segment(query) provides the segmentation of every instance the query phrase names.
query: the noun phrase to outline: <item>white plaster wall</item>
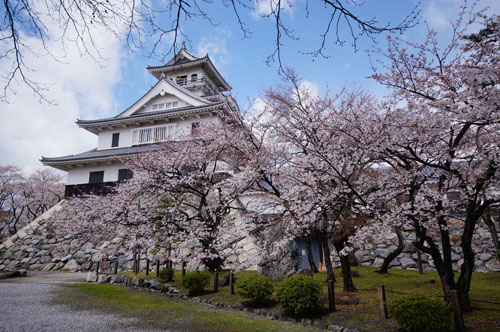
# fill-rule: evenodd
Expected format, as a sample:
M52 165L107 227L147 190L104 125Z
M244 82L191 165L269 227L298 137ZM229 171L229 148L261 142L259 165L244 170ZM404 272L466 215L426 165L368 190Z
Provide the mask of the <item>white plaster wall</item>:
M207 121L211 121L215 123L220 123L220 119L218 117L210 115L204 115L199 118L195 117L188 118L184 120L173 121L169 123L176 123L176 127L174 139L181 139L191 134L192 123L198 122L202 123Z
M158 122L153 125L149 124L150 125L137 126L125 128L119 128L109 129L99 133L97 150L116 149L111 147L113 133L120 133L119 144L118 148L128 147L132 146L132 131L141 128L145 128L163 126L169 124L176 124L174 139L181 139L185 136L190 134L191 128L191 123L196 122L212 121L220 124L220 120L218 117L210 115L203 115L199 117L191 117L183 120L179 119L174 119L167 121Z
M104 171L104 182L118 181L118 170L125 168L121 163L113 163L115 164L110 164L96 165L76 168L68 170L67 185L81 184L85 184L89 182L89 173L96 171Z
M269 196L265 194L256 193L254 194L245 194L238 196L241 203L248 211L260 213L265 214L269 214L278 213L282 210L276 201L272 200Z
M131 146L132 142L131 132L132 128L115 128L113 129L109 129L99 133L97 149L100 150L120 148L127 147ZM113 133L120 133L119 142L118 147L111 147Z
M178 108L188 106L188 104L177 97L173 95L166 95L164 96L158 96L154 98L153 98L140 109L138 113L146 113L159 111L163 111L165 110ZM175 108L174 107L166 109L156 110L153 111L153 104L172 102L176 102L177 100L178 104Z

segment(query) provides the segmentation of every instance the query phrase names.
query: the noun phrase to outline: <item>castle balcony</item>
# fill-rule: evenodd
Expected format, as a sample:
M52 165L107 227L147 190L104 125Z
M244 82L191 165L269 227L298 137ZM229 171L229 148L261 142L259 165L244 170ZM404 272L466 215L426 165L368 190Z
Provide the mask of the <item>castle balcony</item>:
M198 78L193 77L189 78L186 77L176 78L176 83L181 86L191 91L202 90L203 95L211 95L218 94L218 91L209 80L205 77Z

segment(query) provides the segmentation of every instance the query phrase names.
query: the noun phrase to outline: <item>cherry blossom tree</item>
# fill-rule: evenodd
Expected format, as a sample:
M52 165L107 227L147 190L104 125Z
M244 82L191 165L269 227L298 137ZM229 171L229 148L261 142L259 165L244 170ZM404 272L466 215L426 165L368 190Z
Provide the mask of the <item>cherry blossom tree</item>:
M435 32L431 31L423 43L408 42L398 38L388 38L388 48L386 52L378 51L385 57L373 76L380 83L393 89L392 109L385 114L385 125L391 128L390 135L381 150L387 155L387 160L397 171L393 172L389 192L407 198L400 204L394 204L391 211L384 216L386 226L401 225L413 228L417 235L416 247L431 256L440 277L445 297L449 300L450 290L457 290L463 310L471 310L469 291L474 267L473 234L478 222L488 208L499 201L498 177L500 130L499 124L500 36L499 16L486 17L481 13L471 13L464 5L462 13L453 27L454 34L449 43L441 49ZM458 237L462 255L459 274L456 280L451 255L454 234ZM486 28L472 38L467 33L467 27L481 24ZM458 234L451 230L458 227Z
M2 214L0 217L1 225L1 235L5 236L15 234L17 230L36 218L62 199L64 192L63 180L61 175L49 169L34 170L30 175L26 176L19 167L11 165L7 166L0 166L0 206Z
M225 266L227 257L233 254L238 242L249 236L253 229L251 225L252 214L244 211L238 199L239 195L252 185L253 180L239 174L240 165L247 159L245 133L239 124L224 124L202 123L194 136L184 137L180 140L166 142L157 145L157 151L140 154L122 161L134 174L133 178L117 186L113 192L104 196L85 196L72 199L72 203L86 213L84 218L76 216L71 224L61 228L60 232L71 232L82 243L89 241L96 243L103 240L110 234L121 237L126 248L153 248L159 258L168 259L175 262L187 262L188 268L197 269L202 264L211 271L216 271ZM256 264L252 261L247 261L249 265Z
M372 168L377 160L377 150L371 147L378 146L383 129L378 124L377 105L374 98L360 90L350 92L343 90L334 97L313 95L302 83L293 71L288 71L286 81L280 86L266 91L264 110L256 118L265 118L258 131L267 135L268 145L267 150L273 160L263 173L272 175L266 177L262 177L261 181L268 184L267 191L275 196L281 207L281 219L286 230L286 236L282 239L283 244L295 238L306 238L313 236L321 240L329 280L334 278L332 264L330 260L330 241L340 254L345 291L356 291L351 277L349 261L346 254L348 238L355 233L356 227L362 225L369 220L368 207L372 205L371 196L377 185L373 179L376 172Z
M2 215L2 222L1 233L2 237L8 235L12 234L12 230L16 227L9 227L12 223L11 221L16 213L18 206L17 204L13 204L16 200L19 194L19 185L22 181L22 176L20 168L12 165L0 167L0 204Z

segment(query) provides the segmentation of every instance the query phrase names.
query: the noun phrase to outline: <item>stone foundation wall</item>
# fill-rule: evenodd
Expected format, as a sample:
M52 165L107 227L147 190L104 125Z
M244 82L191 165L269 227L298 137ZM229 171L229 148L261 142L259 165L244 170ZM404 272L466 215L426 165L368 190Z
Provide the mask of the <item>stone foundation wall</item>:
M69 201L63 200L0 245L0 270L11 271L20 269L39 270L57 270L86 271L93 268L96 262L100 260L104 253L113 254L124 250L121 245L121 239L112 237L101 243L88 243L82 247L71 246L73 240L71 236L57 237L51 229L59 223L69 222L68 216L80 212L74 210ZM281 255L266 255L265 250L274 251L272 244L267 248L260 249L255 239L249 237L239 242L238 247L227 261L236 266L243 262L260 259L259 270L275 279L295 273L298 267L296 248L292 244L288 248L288 252ZM380 267L385 257L397 247L397 238L395 234L388 234L369 243L353 243L354 249L353 256L359 264L369 266ZM481 222L474 235L473 248L476 255L475 268L476 272L500 272L500 265L497 259L489 231ZM391 267L407 269L417 269L417 255L416 248L410 243L415 239L413 234L405 234L406 244L404 252L392 262ZM452 260L457 271L461 263L461 249L459 245L458 226L451 225L453 248ZM132 252L119 256L109 256L110 261L118 260L118 270L132 270ZM432 270L434 266L430 257L422 252L423 269ZM57 252L54 248L62 245L69 245L71 249L65 252ZM339 257L335 254L332 259L336 266L339 266ZM141 269L145 268L144 258L141 262ZM274 237L280 232L273 232ZM254 265L252 269L258 268Z
M73 240L71 235L67 235L63 237L57 237L55 233L51 231L51 227L57 227L57 223L63 223L68 222L68 216L76 213L67 200L62 200L46 212L5 241L0 247L0 266L0 270L5 270L9 271L18 269L41 270L45 271L54 270L85 271L90 269L101 257L103 253L102 249L106 248L111 252L117 252L120 248L120 239L118 238L98 244L88 243L81 247L70 246ZM118 257L120 267L124 269L127 265L132 266L131 260L132 256L128 257ZM68 245L74 249L64 252L59 252L55 249L63 245Z
M69 216L79 214L85 217L81 211L77 211L71 204L71 200L62 200L50 209L0 245L0 271L12 271L21 269L50 271L51 270L86 271L95 268L96 262L100 261L104 254L108 254L110 262L118 261L118 270L132 270L133 262L133 254L121 245L122 239L110 233L110 237L104 241L99 243L88 242L83 246L72 245L74 240L70 234L59 238L52 230L60 224L71 222ZM229 265L239 266L246 261L255 261L255 257L259 255L259 250L252 237L248 237L237 243L234 250L234 254L228 258ZM65 245L69 247L69 251L58 252L57 248ZM145 258L143 254L140 264L141 271L145 269ZM126 252L122 255L114 256L117 252ZM154 258L151 254L148 258L152 263ZM153 269L153 262L149 268ZM253 268L249 262L248 267Z
M354 249L354 256L360 265L379 267L383 264L383 259L391 252L397 248L398 242L396 234L388 234L369 243L362 243L356 242L352 243ZM475 254L475 272L500 272L500 266L489 230L481 221L476 229L473 239L473 250ZM417 269L417 250L412 244L415 239L415 233L405 233L404 236L406 245L402 253L391 263L390 267L406 269ZM455 225L449 225L452 243L452 254L453 268L458 272L463 261L461 253L459 230L458 220ZM424 270L436 270L430 255L421 252L422 265ZM338 263L338 257L334 258Z
M379 238L369 242L354 242L349 244L355 249L350 253L352 263L366 266L380 267L387 256L397 248L398 242L397 236L393 233L383 235ZM259 272L274 280L278 280L293 274L299 270L298 263L299 252L297 248L292 241L281 254L264 255L259 267ZM475 255L475 271L484 273L487 272L500 272L500 265L497 258L491 235L487 227L481 222L477 227L473 239L473 248ZM417 269L417 250L412 243L415 239L415 233L404 233L405 245L403 252L390 264L390 268L409 269ZM452 253L453 267L455 271L459 271L462 260L459 231L460 228L458 219L455 224L450 225L451 238L453 247ZM428 254L421 253L421 258L424 270L436 270L431 258ZM340 260L337 254L333 253L331 257L334 267L336 268L340 267ZM267 250L273 252L272 244ZM333 244L330 244L330 248L333 248Z

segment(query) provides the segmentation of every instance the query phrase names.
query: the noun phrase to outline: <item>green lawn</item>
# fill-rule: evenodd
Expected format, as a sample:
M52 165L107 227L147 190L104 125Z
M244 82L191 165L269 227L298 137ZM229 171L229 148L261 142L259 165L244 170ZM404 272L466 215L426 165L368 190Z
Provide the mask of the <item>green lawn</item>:
M352 269L360 273L360 277L353 279L359 292L347 294L342 293L342 279L339 271L335 271L337 279L335 291L338 298L346 295L354 298L359 304L352 305L338 304L336 313L322 317L331 324L340 324L350 328L357 328L363 331L396 331L396 325L390 320L382 322L379 316L377 295L375 289L378 284L385 285L388 303L402 295L397 293L416 293L434 296L442 296L441 284L436 272L425 272L421 276L417 271L409 270L390 269L389 274L383 275L375 272L375 268L359 266ZM500 305L472 301L474 311L465 317L465 322L469 331L476 332L500 331ZM477 300L500 303L500 273L474 273L470 294L471 300ZM245 303L239 295L230 295L228 287L219 287L219 293L212 293L213 286L211 283L206 292L198 297L234 305ZM180 271L175 271L173 283L184 295L188 293L182 289L181 283L182 279ZM326 272L315 274L314 279L324 284L325 300L326 309ZM246 277L258 273L254 271L243 271L236 274L236 279ZM144 273L139 273L138 278L155 278L155 272L146 277ZM281 308L277 306L265 310L277 312L282 312ZM220 279L225 273L219 273ZM130 271L125 274L133 275Z
M78 310L94 310L121 315L125 317L138 319L134 325L141 328L170 329L186 332L196 332L200 331L209 332L260 332L277 331L298 332L303 331L318 332L318 329L306 328L300 325L248 315L241 312L218 309L203 304L175 299L156 293L148 293L122 286L105 284L81 284L68 286L65 290L55 292L59 295L53 302L57 304L67 304Z

